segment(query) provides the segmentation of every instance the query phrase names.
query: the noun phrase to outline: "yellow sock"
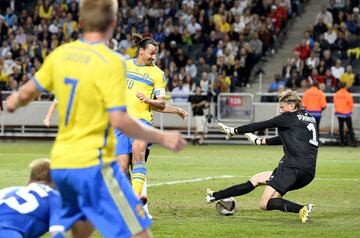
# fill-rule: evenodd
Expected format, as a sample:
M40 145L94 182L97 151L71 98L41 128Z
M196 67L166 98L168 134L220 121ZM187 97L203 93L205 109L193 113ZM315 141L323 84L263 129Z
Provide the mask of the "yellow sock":
M133 167L131 175L131 181L133 190L135 194L135 195L140 196L146 179L146 173L147 171L144 162L137 162Z

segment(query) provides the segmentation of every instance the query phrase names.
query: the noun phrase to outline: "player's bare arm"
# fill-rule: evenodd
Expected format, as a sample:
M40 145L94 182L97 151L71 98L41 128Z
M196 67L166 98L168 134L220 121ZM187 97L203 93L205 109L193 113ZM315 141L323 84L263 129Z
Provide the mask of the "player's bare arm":
M188 112L187 112L181 108L173 106L166 104L165 103L165 107L162 109L160 109L156 107L152 107L152 110L154 110L158 112L165 113L176 114L181 118L184 120L187 120L188 116ZM140 92L138 92L137 95L140 100L145 103L149 104L150 99Z
M126 112L119 111L115 111L110 113L110 122L113 127L121 130L129 136L137 139L146 141L152 143L157 143L175 152L182 150L185 146L186 142L178 132L162 132L153 128L149 126L142 125L136 120L129 116Z
M187 112L184 110L182 108L173 106L166 104L166 106L164 110L156 110L155 108L155 110L163 113L167 113L176 114L181 118L184 120L187 120L188 116L188 112Z
M159 97L155 99L150 99L140 92L137 92L137 95L138 99L144 103L149 104L153 109L164 110L166 106L166 101L165 97Z
M54 112L57 106L58 102L56 100L54 101L53 101L47 113L43 122L46 127L50 127L51 123L51 119Z
M30 80L24 85L16 92L12 93L7 99L7 105L6 103L7 111L10 112L15 112L18 107L26 105L28 103L33 100L40 95L40 91L37 88L34 81Z

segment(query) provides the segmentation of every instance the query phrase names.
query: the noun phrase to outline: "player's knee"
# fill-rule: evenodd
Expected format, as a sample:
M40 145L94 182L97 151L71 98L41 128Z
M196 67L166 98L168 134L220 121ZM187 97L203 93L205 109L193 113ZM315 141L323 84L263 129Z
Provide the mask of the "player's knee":
M133 162L145 162L145 158L146 150L133 150Z
M261 210L267 210L267 206L268 200L261 200L259 206Z
M121 168L122 172L125 174L129 174L129 167L127 166L122 165Z
M152 234L149 229L147 229L143 231L131 237L134 238L153 238Z

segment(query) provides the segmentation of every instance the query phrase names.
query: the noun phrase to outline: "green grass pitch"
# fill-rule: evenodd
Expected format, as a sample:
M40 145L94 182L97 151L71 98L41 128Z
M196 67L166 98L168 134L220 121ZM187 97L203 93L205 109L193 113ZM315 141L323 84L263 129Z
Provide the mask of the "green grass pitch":
M207 145L205 146L188 146L183 152L176 154L167 151L157 146L153 147L148 165L149 189L149 209L154 218L154 223L151 229L155 237L183 238L194 237L290 237L360 237L360 148L343 148L322 146L319 150L316 179L304 189L288 193L285 198L302 204L310 202L316 205L309 224L302 224L299 220L297 214L272 211L267 212L259 210L258 205L263 188L259 188L247 195L236 198L238 207L234 215L229 217L224 217L217 214L213 204L205 204L204 195L206 188L219 189L245 181L255 173L274 169L283 153L281 147L267 147L253 146ZM51 142L1 142L0 147L0 188L25 184L28 177L27 165L32 159L48 157L51 146ZM235 176L230 178L215 178L224 175ZM173 185L163 183L176 181ZM92 237L101 237L97 232Z

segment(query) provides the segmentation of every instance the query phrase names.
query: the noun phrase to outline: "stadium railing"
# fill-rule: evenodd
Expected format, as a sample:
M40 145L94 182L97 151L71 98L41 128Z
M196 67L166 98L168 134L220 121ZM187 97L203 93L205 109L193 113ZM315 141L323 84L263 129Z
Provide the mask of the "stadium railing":
M276 93L257 93L256 97L251 94L245 93L226 93L219 95L217 102L212 102L209 109L204 113L209 116L209 134L215 138L223 139L217 128L217 122L221 121L231 126L240 125L252 122L265 120L280 114L278 102L255 102L254 98L260 96L276 96ZM49 129L43 125L43 120L52 101L36 101L31 103L28 107L21 108L13 114L8 113L4 111L0 113L0 127L1 125L0 135L2 138L23 137L46 138L51 138L56 137L58 120L56 110L52 119L52 125ZM196 128L196 124L192 114L191 104L188 102L176 102L170 104L181 108L189 112L188 120L184 121L175 115L154 112L154 126L163 129L171 129L180 130L186 138L190 138ZM321 137L330 141L337 141L338 126L337 119L334 113L334 104L328 103L327 109L323 111L320 127ZM352 119L356 137L360 139L360 104L355 102ZM277 134L276 130L266 130L264 135L273 135ZM360 100L360 94L353 94L355 100ZM334 94L325 94L330 98ZM2 102L6 107L6 101Z

